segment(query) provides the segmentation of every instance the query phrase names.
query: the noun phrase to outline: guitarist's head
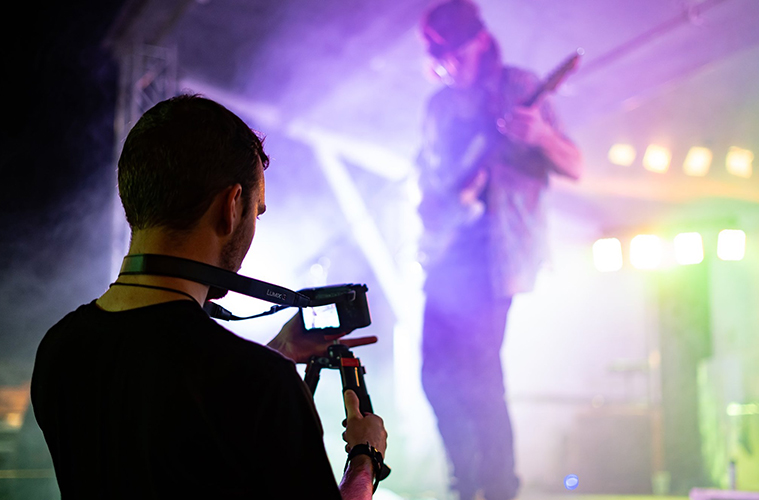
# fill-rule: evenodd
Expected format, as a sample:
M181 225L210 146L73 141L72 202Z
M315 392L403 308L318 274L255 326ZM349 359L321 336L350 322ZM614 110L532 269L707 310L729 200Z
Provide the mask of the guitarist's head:
M500 56L497 44L480 17L478 7L469 0L448 0L431 8L424 17L421 24L421 31L428 53L432 59L434 74L448 86L459 88L468 88L478 85L495 73L500 61Z

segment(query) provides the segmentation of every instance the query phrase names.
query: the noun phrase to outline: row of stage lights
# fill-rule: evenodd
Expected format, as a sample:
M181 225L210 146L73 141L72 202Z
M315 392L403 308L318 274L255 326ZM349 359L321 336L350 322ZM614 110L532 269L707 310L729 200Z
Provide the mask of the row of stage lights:
M725 158L725 166L728 172L736 176L749 179L752 175L754 154L749 150L731 146ZM705 176L708 172L712 164L713 154L710 149L703 147L692 147L687 154L683 164L683 169L686 175L698 177ZM642 162L645 169L657 173L666 173L669 169L672 156L670 149L656 144L652 144L647 147ZM637 157L636 149L630 144L613 144L608 153L608 159L614 164L622 166L631 166Z
M660 268L665 262L665 243L659 236L647 234L640 234L631 239L629 249L629 257L630 263L634 268L648 270ZM672 242L672 254L676 263L682 265L692 265L701 263L704 258L704 247L702 235L696 231L677 234ZM618 238L604 238L596 241L593 246L593 258L596 269L602 272L619 271L623 266L623 257L622 244ZM740 261L745 257L746 235L742 230L727 229L719 232L717 244L717 256L723 261Z

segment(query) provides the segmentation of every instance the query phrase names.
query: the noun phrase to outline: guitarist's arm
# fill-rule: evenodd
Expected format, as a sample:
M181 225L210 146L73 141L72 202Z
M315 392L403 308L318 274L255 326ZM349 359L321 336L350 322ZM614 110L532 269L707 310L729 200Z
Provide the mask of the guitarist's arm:
M577 146L559 130L549 122L541 111L542 106L534 106L532 107L518 107L512 110L509 121L499 123L499 130L513 142L525 146L546 159L548 164L553 172L576 180L581 177L583 169L583 162L581 153Z

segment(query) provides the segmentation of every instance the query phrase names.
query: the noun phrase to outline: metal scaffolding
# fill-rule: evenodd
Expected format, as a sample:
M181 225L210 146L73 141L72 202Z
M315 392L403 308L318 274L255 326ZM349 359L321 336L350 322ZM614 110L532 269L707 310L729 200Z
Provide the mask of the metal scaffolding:
M116 142L114 162L118 159L125 139L129 131L143 113L159 102L177 94L177 47L163 47L136 42L123 44L117 52L120 74L119 96L114 126ZM129 229L117 191L113 192L112 214L111 278L115 278L120 270L122 258L128 250L129 238Z

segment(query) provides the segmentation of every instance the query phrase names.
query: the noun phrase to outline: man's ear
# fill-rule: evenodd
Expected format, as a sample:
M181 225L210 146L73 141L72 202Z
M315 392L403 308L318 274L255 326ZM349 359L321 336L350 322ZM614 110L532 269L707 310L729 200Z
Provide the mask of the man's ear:
M221 207L221 212L219 222L219 229L224 236L231 235L242 219L244 210L242 194L242 186L238 183L227 188L218 195L220 199Z

